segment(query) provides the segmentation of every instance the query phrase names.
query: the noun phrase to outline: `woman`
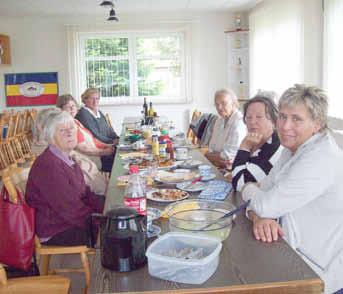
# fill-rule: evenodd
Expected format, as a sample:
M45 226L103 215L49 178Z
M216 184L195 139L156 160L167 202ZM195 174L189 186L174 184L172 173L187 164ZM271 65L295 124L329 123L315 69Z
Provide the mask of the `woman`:
M77 120L75 118L75 122L77 127L77 141L78 143L76 149L81 153L86 155L97 156L110 155L114 152L113 145L103 143L93 136L93 134L87 129ZM69 94L58 96L56 106L61 109L70 113L74 118L77 113L77 103L75 99Z
M242 196L244 200L251 200L248 210L248 215L253 223L253 232L256 239L265 242L277 241L279 235L284 236L287 241L320 276L325 281L325 293L331 293L343 288L343 180L343 154L327 130L327 112L328 106L327 97L320 88L295 85L284 93L279 102L279 115L277 123L277 128L281 144L284 148L280 158L266 178L258 185L251 183L246 184L242 190ZM280 225L275 219L280 219Z
M281 153L280 142L275 129L277 117L277 108L272 99L276 95L272 92L268 92L260 92L246 103L245 102L243 113L243 118L248 130L248 133L242 141L232 166L232 183L235 190L240 191L243 185L248 182L259 182L268 174L275 163L278 159Z
M103 209L103 198L90 191L89 187L85 184L82 172L79 166L71 159L70 154L77 144L76 137L76 127L73 119L68 112L51 113L44 131L49 145L42 154L38 156L33 165L30 172L26 190L26 199L29 205L36 209L36 232L42 243L50 245L89 245L89 238L87 222L90 215L95 212L101 213Z
M80 109L75 117L82 125L86 128L100 141L107 144L113 144L114 147L118 144L119 138L118 136L109 124L108 124L104 115L98 108L100 99L100 93L98 89L94 88L89 88L81 95L82 102L86 105ZM107 172L111 172L114 159L114 154L109 155L105 155L101 157L102 166L102 170Z
M70 154L74 161L78 163L84 175L84 179L86 183L94 193L101 195L106 195L108 181L105 175L101 174L96 165L93 161L86 156L74 150ZM58 108L50 108L41 110L38 114L33 127L33 141L31 147L32 153L36 156L40 155L44 151L48 145L48 143L46 140L44 132L44 127L47 123L51 114L59 113L62 111Z
M219 167L227 167L227 165L231 165L236 154L240 143L246 134L246 128L242 119L242 115L237 108L237 98L232 90L223 89L217 91L215 94L215 106L220 117L216 120L209 144L209 150L205 155L213 164Z

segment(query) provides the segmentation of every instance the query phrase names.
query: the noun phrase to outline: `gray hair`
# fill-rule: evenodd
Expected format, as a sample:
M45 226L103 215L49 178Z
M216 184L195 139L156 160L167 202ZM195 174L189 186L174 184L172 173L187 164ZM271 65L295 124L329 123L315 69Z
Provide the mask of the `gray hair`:
M317 87L311 86L309 87L305 85L301 84L295 84L294 86L286 90L282 95L280 99L278 104L279 110L284 106L293 107L301 103L305 105L309 112L313 121L319 121L322 130L327 128L328 112L328 98L324 91Z
M51 113L48 118L44 129L44 134L46 139L49 144L53 144L54 142L54 137L56 130L58 124L65 124L70 122L74 123L74 119L68 112L64 111L58 111L60 112Z
M33 126L32 129L33 140L37 142L39 142L46 141L43 130L50 115L53 113L61 112L61 110L56 108L47 108L39 111L36 118Z
M271 120L274 126L275 127L277 120L278 114L278 110L274 100L277 96L276 92L270 91L263 91L259 90L257 94L252 98L245 103L243 107L243 119L245 123L246 121L246 116L248 108L251 104L256 103L262 103L265 107L266 117L270 120Z
M233 105L233 106L238 107L238 100L237 96L233 90L225 88L223 88L216 91L214 96L215 100L216 98L221 96L225 96L229 97Z

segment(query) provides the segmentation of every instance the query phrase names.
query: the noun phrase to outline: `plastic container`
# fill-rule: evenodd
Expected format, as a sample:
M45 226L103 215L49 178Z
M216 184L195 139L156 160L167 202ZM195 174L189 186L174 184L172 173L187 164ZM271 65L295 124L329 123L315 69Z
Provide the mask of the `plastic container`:
M219 256L222 246L220 240L208 237L175 232L170 232L155 240L149 247L146 253L148 260L148 264L149 274L155 277L162 279L180 283L195 284L202 284L210 278L217 269L219 262ZM192 250L195 252L201 252L202 257L192 258L187 259L180 257L167 256L172 252L176 253L186 249L184 248Z

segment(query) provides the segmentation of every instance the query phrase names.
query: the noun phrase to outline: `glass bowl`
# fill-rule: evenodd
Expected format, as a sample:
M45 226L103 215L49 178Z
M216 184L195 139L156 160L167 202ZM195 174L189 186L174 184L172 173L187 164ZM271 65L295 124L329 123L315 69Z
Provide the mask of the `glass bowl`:
M195 199L196 200L186 200L174 203L170 205L166 208L166 212L169 218L169 227L170 231L186 232L214 237L223 241L229 236L232 226L233 217L224 218L209 226L207 226L235 208L235 206L229 203L225 202Z

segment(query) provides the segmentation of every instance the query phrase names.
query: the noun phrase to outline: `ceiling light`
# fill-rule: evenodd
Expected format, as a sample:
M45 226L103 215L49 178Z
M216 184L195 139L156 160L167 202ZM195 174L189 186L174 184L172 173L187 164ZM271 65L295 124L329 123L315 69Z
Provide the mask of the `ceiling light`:
M115 16L116 14L114 9L113 8L110 10L110 14L108 19L106 20L110 21L114 21L112 20L119 21L119 19Z
M114 6L112 1L108 1L104 0L100 5L100 6L107 7L113 7Z

